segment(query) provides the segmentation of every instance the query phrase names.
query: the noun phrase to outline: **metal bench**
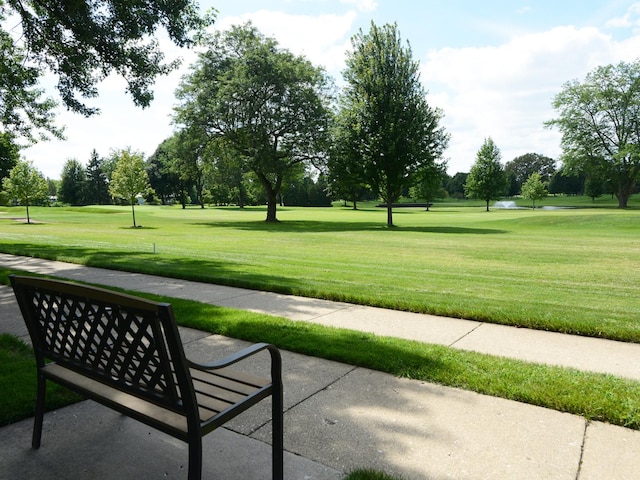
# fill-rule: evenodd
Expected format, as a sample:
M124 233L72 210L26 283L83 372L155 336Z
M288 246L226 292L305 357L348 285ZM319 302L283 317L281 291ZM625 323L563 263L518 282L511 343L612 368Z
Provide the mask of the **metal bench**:
M188 480L200 479L202 474L202 437L265 398L272 396L272 471L274 479L283 479L283 406L280 353L274 346L262 343L253 345L221 360L204 364L195 363L186 359L171 305L148 300L99 288L34 277L11 275L10 280L33 343L37 366L37 397L32 442L32 448L40 448L45 404L46 381L53 381L187 443L189 457ZM271 377L263 378L234 370L227 367L266 349L271 357Z

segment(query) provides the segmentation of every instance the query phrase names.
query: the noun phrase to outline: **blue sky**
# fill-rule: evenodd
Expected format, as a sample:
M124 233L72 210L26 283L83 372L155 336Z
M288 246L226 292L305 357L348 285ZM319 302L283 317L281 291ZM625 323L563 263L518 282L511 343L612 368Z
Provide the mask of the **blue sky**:
M475 155L486 137L492 137L501 151L503 163L531 151L558 159L561 153L558 132L544 129L543 122L554 117L551 100L567 80L580 79L599 65L636 60L640 51L640 2L617 0L608 1L576 0L535 1L415 0L282 0L276 1L200 0L201 8L215 7L219 12L215 28L221 29L250 20L264 33L277 39L282 47L306 56L315 64L324 66L339 84L350 39L359 29L368 30L371 21L380 24L397 22L403 40L410 42L414 58L421 63L421 78L428 93L427 103L444 111L443 125L451 135L450 148L445 152L450 174L468 170L475 160ZM171 115L175 88L195 57L192 51L182 52L163 40L169 58L184 57L184 68L156 82L156 99L150 108L143 110L134 107L124 92L123 81L109 77L100 87L101 97L95 102L103 111L99 117L88 119L60 110L59 121L67 127L67 140L42 143L23 151L26 159L31 160L48 177L58 179L66 159L74 158L86 164L93 149L105 157L112 148L130 147L150 156L161 141L172 134Z

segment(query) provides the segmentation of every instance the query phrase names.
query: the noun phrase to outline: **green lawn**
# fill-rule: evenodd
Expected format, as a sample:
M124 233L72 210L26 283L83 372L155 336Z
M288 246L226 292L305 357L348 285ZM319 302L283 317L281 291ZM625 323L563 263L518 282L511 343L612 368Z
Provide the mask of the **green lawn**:
M375 208L279 208L277 225L264 223L265 208L189 208L149 206L136 207L139 229L131 229L131 212L129 207L31 208L32 218L40 223L31 226L13 219L25 216L23 208L8 208L0 216L0 251L247 287L422 312L631 341L640 342L640 323L636 320L640 305L640 210L611 208L615 201L598 198L594 209L590 198L546 199L542 205L574 203L582 208L547 210L494 210L487 212L480 206L451 202L434 206L430 212L411 208L396 208L394 215L395 228L385 228L386 211ZM629 204L638 205L636 197Z

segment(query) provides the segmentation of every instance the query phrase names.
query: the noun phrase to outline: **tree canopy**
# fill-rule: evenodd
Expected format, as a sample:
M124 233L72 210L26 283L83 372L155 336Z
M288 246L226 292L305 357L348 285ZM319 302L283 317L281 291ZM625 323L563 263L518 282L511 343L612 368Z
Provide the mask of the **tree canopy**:
M542 182L549 182L553 176L556 170L556 161L549 157L536 153L527 153L513 159L505 164L505 173L514 179L516 186L514 194L520 193L522 186L527 179L534 173L540 174Z
M476 160L467 177L465 185L465 191L467 196L486 201L486 210L489 211L489 201L500 199L506 187L506 177L503 166L500 162L501 158L501 154L499 149L490 137L484 141L477 154Z
M587 75L583 83L575 80L566 83L553 100L553 106L559 117L546 122L546 126L558 128L562 135L563 161L566 171L604 178L608 180L616 194L620 208L626 208L629 199L640 173L640 60L630 63L621 62L617 64L598 67Z
M324 71L314 66L307 60L279 47L275 39L264 37L251 23L214 34L206 44L207 48L200 56L192 71L183 81L177 92L180 104L176 109L175 122L189 133L189 139L199 138L203 142L217 141L217 148L227 148L255 174L264 188L267 199L267 221L276 221L276 199L287 172L297 164L324 160L329 125L330 83Z
M411 181L412 175L440 159L448 144L449 136L440 125L442 112L429 106L426 100L426 93L419 78L419 63L413 60L410 45L404 45L396 25L376 26L372 21L369 33L361 31L352 38L352 51L347 53L346 68L343 74L346 83L341 96L341 115L348 119L343 123L347 130L341 137L346 138L351 152L347 157L363 163L365 180L387 205L387 226L393 226L392 206Z
M172 42L180 47L191 46L200 32L213 21L213 15L200 16L196 0L174 0L170 2L147 0L56 1L52 0L5 0L0 2L0 21L4 25L10 22L11 28L0 28L0 119L2 130L33 141L47 133L61 138L62 130L55 126L54 115L55 101L50 98L43 98L43 90L37 86L39 78L49 71L57 78L57 89L64 107L87 116L98 113L98 109L87 105L86 100L98 96L97 84L113 72L126 80L128 92L137 106L147 107L153 98L152 86L156 77L167 73L177 67L178 61L164 62L164 55L155 36L158 29L163 28Z

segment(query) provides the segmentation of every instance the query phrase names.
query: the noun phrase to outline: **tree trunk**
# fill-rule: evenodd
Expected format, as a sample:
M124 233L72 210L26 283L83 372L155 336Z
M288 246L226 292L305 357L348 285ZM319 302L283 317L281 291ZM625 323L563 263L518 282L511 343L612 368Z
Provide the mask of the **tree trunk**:
M134 206L134 202L133 199L131 205L132 206L132 210L133 224L134 229L137 225L136 226L135 210Z
M267 213L266 222L277 222L276 214L278 193L282 184L282 175L277 175L275 185L272 185L268 178L263 173L255 172L263 185L267 199Z
M486 211L488 212L490 211L489 206L489 202L491 201L487 200L486 203Z
M277 196L275 192L270 188L267 192L267 213L266 222L277 222L276 214L277 202Z
M628 201L634 186L634 182L627 182L623 183L622 180L619 185L618 192L616 195L618 199L619 208L626 209L628 205Z
M393 227L393 204L391 199L389 198L387 201L387 227Z

